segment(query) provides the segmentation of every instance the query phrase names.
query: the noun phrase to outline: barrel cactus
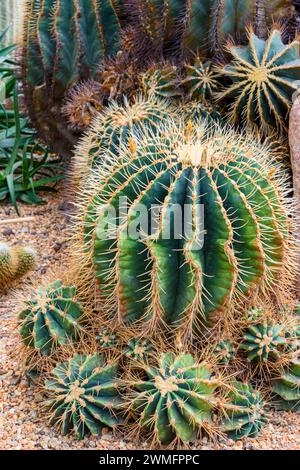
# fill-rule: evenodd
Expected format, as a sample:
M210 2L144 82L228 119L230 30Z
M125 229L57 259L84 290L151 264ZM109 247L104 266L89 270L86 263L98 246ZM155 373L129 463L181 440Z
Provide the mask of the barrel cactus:
M157 96L163 98L177 98L182 96L182 92L180 89L180 81L178 68L170 63L160 63L154 65L150 67L140 75L141 88L143 92L146 96Z
M60 281L55 281L46 288L42 287L37 289L35 298L25 302L25 308L19 315L20 333L24 344L46 356L50 355L54 348L59 345L68 345L73 341L77 340L82 329L81 322L83 315L83 310L76 297L76 289L72 286L66 286Z
M33 269L36 263L36 252L32 248L28 247L10 246L5 243L0 242L0 290L7 288L12 282L24 276L28 272Z
M143 338L141 339L131 338L124 349L124 352L125 356L132 360L137 361L146 361L147 363L147 359L149 354L153 354L154 350L154 348L152 342L147 339Z
M283 369L281 375L277 379L273 381L272 386L272 391L274 394L274 402L278 408L285 410L300 411L300 363L299 359L294 359L288 366Z
M214 392L218 384L205 364L198 364L193 356L189 354L181 354L177 356L172 353L165 353L159 357L157 366L144 365L143 369L146 374L145 380L138 380L133 384L136 391L133 401L133 407L138 417L140 426L153 433L155 439L161 443L170 443L177 438L184 442L190 442L195 440L201 428L207 428L212 419L212 411L215 401L215 396Z
M214 347L213 351L215 356L218 363L219 364L226 365L230 363L235 356L235 349L232 343L228 340L222 340Z
M102 429L109 427L114 428L121 422L117 415L122 403L119 393L117 374L118 370L118 365L114 363L108 363L104 355L82 355L76 354L66 362L58 363L51 373L50 377L45 383L45 392L47 396L46 404L50 410L50 422L57 425L64 435L73 431L80 440L87 434L101 435Z
M267 422L267 418L264 409L264 403L260 392L254 390L250 385L236 381L233 385L231 390L228 395L224 407L224 416L221 425L221 430L230 438L234 440L238 440L244 437L254 437L258 435L263 427Z
M287 45L283 43L280 31L275 29L266 41L259 38L250 30L248 46L242 47L230 46L229 51L233 57L233 62L219 69L220 73L231 80L232 84L218 94L220 100L228 99L230 107L229 115L233 122L251 127L257 125L260 131L264 133L274 130L281 131L286 128L288 113L292 103L292 96L299 86L300 66L299 41L294 41Z
M264 308L260 307L252 307L248 309L247 314L247 321L250 323L257 323L261 321L265 315L265 311Z
M96 339L101 348L108 349L114 349L119 343L119 339L118 334L107 328L102 328L104 329L101 329L96 337Z
M204 63L198 55L192 65L188 64L185 67L185 77L182 82L187 92L190 99L200 99L204 100L210 98L215 90L218 86L217 75L212 66L212 62L208 61Z
M61 149L61 144L69 144L73 145L75 141L74 134L67 129L61 111L62 101L65 94L75 83L95 77L99 66L106 56L114 56L120 48L121 34L121 26L115 1L107 0L98 1L90 0L27 0L27 10L24 22L24 35L22 57L22 66L25 95L28 109L35 126L40 132L42 137L52 146Z
M239 348L245 352L249 361L255 360L266 361L270 358L277 359L280 355L286 342L283 325L275 324L272 322L264 322L264 323L248 326L246 333L244 335L244 339Z
M236 134L230 130L210 130L202 123L185 125L176 123L167 129L163 126L160 132L141 135L134 148L123 146L117 160L107 162L107 166L89 180L90 192L80 214L80 241L86 257L90 252L99 284L104 311L115 314L120 322L127 325L137 323L154 327L162 323L180 327L188 334L198 329L202 324L211 325L221 318L225 311L260 290L266 294L279 287L275 285L279 276L289 283L288 261L283 264L283 260L290 248L289 220L282 181L277 178L277 167L271 164L267 149L254 141L252 137ZM153 207L160 208L158 217L152 219ZM179 223L184 215L187 224ZM124 212L124 197L128 210ZM107 225L112 229L107 237Z

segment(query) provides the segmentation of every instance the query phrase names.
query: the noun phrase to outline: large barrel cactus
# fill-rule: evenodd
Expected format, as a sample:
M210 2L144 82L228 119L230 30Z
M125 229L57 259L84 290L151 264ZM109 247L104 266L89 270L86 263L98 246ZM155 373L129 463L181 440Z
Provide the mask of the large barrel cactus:
M271 164L268 148L255 143L252 137L240 136L229 130L211 130L204 124L187 125L177 123L166 128L162 125L161 132L141 134L135 146L123 146L118 159L109 159L105 168L99 168L99 174L90 179L86 200L82 202L83 209L80 215L81 237L85 257L90 257L93 262L105 311L115 313L121 323L148 322L153 326L160 323L184 326L186 333L203 324L213 324L227 309L258 292L270 293L280 278L282 286L288 271L288 262L283 263L289 246L289 228L288 211L284 198L284 182L279 178L278 167ZM157 217L151 217L156 210Z
M22 56L22 64L25 95L27 99L27 105L36 128L40 130L42 137L50 144L59 147L60 143L74 142L74 135L67 130L60 112L62 99L66 92L74 83L94 77L100 65L106 56L114 56L120 48L121 34L121 27L118 15L120 3L113 0L28 0L24 28L24 40Z

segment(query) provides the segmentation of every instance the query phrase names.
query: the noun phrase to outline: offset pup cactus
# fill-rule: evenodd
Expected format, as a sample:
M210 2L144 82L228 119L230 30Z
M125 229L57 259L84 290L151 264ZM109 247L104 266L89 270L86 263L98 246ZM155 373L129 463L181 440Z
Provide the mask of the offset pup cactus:
M139 425L152 433L154 437L158 442L166 444L170 443L176 439L185 442L190 442L194 441L202 428L207 429L212 419L212 411L215 401L214 392L219 383L214 379L206 364L198 364L193 356L189 354L181 354L177 356L172 353L166 353L159 356L157 367L145 365L143 369L146 374L145 380L133 382L133 386L136 391L133 401L133 407L139 419Z
M51 377L45 383L45 389L48 399L46 403L50 412L50 422L57 425L63 435L74 432L79 439L83 439L86 434L101 435L102 429L105 427L115 428L120 422L117 413L122 403L118 389L117 375L118 365L113 363L107 363L104 355L95 354L90 356L76 354L66 362L58 363L51 373Z
M234 359L235 355L235 349L232 343L228 340L221 340L215 347L213 350L214 355L216 356L217 362L219 364L226 365L228 364Z
M11 247L5 243L1 242L0 245L0 290L7 288L14 281L24 276L28 272L33 269L36 263L36 252L32 248L28 247Z
M185 77L182 83L186 90L190 99L196 99L205 100L211 97L213 93L218 86L217 75L213 69L211 61L203 62L199 56L197 56L192 66L188 64L185 67Z
M153 345L150 340L145 339L141 339L131 338L128 343L124 350L124 352L125 356L132 360L137 361L145 361L147 362L148 355L154 353L154 349Z
M75 140L73 134L67 130L61 112L62 100L67 91L76 83L93 78L96 74L99 66L106 56L114 56L120 48L121 28L116 2L109 0L96 1L92 0L27 0L24 28L24 40L22 56L22 65L24 89L28 109L35 126L41 133L42 138L52 146L58 143L73 144Z
M54 347L60 345L67 345L73 341L77 340L82 329L80 323L83 315L83 311L81 306L76 299L76 289L72 286L64 286L61 281L56 281L46 288L39 288L36 293L36 298L26 302L26 307L19 315L20 333L24 343L44 355L50 355Z
M219 72L232 81L232 85L217 95L221 100L226 99L230 102L229 115L233 122L250 127L256 125L263 134L273 130L281 131L286 128L288 114L292 104L292 96L299 86L300 72L300 65L299 42L295 40L287 45L283 43L280 30L274 30L266 41L258 38L251 29L248 35L249 45L244 47L229 46L228 50L233 57L233 61L224 67L220 67Z
M240 346L240 349L245 351L249 361L255 360L266 361L270 358L277 359L280 355L286 342L283 325L275 324L272 322L264 322L264 323L252 325L248 327L246 332L244 335L244 339Z
M162 125L161 132L141 134L134 148L123 146L117 160L108 159L106 167L102 167L91 177L79 217L82 231L80 238L85 255L92 259L99 284L104 311L116 315L120 323L129 324L137 322L154 327L162 323L180 327L188 334L204 325L213 325L231 308L260 291L265 295L291 282L292 268L289 261L282 263L290 252L289 213L288 202L285 198L285 182L277 176L278 167L272 164L268 148L255 142L252 136L239 135L230 130L210 130L202 123L185 125L177 122L167 128ZM160 207L159 217L151 224L149 219L153 206ZM184 216L187 221L184 227L177 225ZM113 229L108 238L106 233L107 224ZM126 197L128 212L121 210ZM113 216L108 213L108 206L112 208ZM140 215L146 215L143 224Z
M275 379L272 385L272 390L274 394L274 401L278 408L285 410L300 411L300 363L299 359L294 359L288 366L284 368L279 378Z

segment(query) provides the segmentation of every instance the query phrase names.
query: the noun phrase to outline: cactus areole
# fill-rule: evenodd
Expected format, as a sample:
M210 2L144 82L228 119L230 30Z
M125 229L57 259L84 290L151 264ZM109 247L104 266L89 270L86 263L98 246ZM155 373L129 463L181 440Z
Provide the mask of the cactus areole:
M260 289L267 290L272 288L280 272L288 238L286 209L283 204L280 185L275 175L277 170L270 163L267 150L244 136L238 136L231 131L211 131L199 122L195 127L175 125L166 132L143 136L135 147L124 147L118 159L104 168L99 168L101 175L90 182L91 192L82 213L85 250L91 253L100 287L105 311L117 314L121 324L147 320L150 324L165 323L185 327L186 331L202 324L211 324L235 301ZM182 222L183 230L177 232L176 216ZM159 213L154 224L151 216L159 207ZM127 200L127 210L123 213L123 201ZM107 227L112 229L107 237Z

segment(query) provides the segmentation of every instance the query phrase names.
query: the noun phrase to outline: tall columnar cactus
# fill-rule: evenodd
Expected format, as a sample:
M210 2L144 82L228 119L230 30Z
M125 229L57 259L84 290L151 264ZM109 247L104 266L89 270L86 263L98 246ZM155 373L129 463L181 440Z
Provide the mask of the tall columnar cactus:
M32 248L26 247L11 247L5 243L0 242L0 290L1 290L7 287L14 281L22 277L29 271L34 268L36 261L36 252Z
M20 43L22 35L22 28L25 6L26 0L1 0L0 5L0 32L2 33L6 31L4 38L4 43L8 45Z
M82 329L80 323L83 316L83 310L76 298L76 289L72 286L64 286L61 281L56 281L46 288L38 288L36 294L35 298L25 303L25 308L19 315L20 333L24 343L44 355L48 355L52 353L53 348L59 345L68 345L73 341L77 340Z
M154 133L157 125L173 117L175 113L171 105L166 101L160 100L154 97L144 99L138 95L131 105L126 98L123 106L114 102L106 109L97 115L90 129L80 143L77 148L73 161L73 170L74 178L80 180L89 173L92 167L97 164L102 164L105 158L111 153L118 154L122 146L128 144L130 141L133 146L139 132L143 129L151 129Z
M119 394L117 378L118 365L114 363L107 363L104 355L95 354L91 356L76 354L66 362L58 363L52 372L50 377L45 383L45 389L48 399L46 403L50 410L50 422L56 424L64 435L73 431L80 440L87 434L100 435L104 427L108 427L115 428L120 422L117 413L122 402Z
M272 322L265 322L263 323L249 326L244 336L243 342L241 343L240 348L246 352L249 361L255 360L266 361L270 358L277 359L282 351L283 347L286 343L286 341L283 330L284 330L283 325L275 324Z
M277 131L281 131L286 127L289 110L291 106L293 93L299 88L300 70L299 41L294 41L287 45L282 42L280 30L274 30L267 40L259 39L250 29L248 46L242 47L230 46L228 49L234 60L227 66L220 68L220 73L233 82L218 95L220 100L228 99L230 108L229 114L233 122L251 127L257 125L261 132L265 133L275 128Z
M241 439L244 437L256 437L268 420L264 411L264 404L260 392L256 391L249 385L236 381L227 397L227 401L224 406L224 417L221 426L221 430L228 435L229 438L236 440Z
M121 27L115 0L27 0L27 7L24 26L24 40L22 56L22 62L24 89L27 100L27 105L36 128L40 130L43 138L52 146L62 142L74 143L73 134L67 130L60 110L63 96L74 84L80 81L93 78L96 74L99 66L106 56L114 56L120 49Z
M252 136L239 135L228 129L210 131L203 123L187 124L176 122L168 128L162 127L155 133L141 134L134 147L123 147L116 161L109 159L105 168L101 167L99 173L90 178L88 190L79 215L81 243L85 254L93 260L105 312L116 314L121 323L148 322L153 327L161 323L182 326L187 333L204 323L211 324L218 320L228 309L261 290L265 295L291 281L287 279L289 262L282 263L290 249L288 202L285 198L285 184L278 176L278 167L271 163L268 148L255 142ZM124 198L128 211L124 211ZM98 147L91 147L95 153Z
M300 411L300 363L299 359L294 359L282 372L279 378L275 379L272 385L272 390L274 394L274 401L277 406L281 409L286 410L296 411Z
M214 392L219 383L213 377L205 363L198 364L192 355L186 354L176 355L172 353L165 353L159 357L157 366L151 366L145 365L143 368L146 374L145 379L132 383L136 391L133 400L133 407L139 419L139 425L153 434L155 439L162 443L169 443L176 439L185 442L190 442L195 440L200 429L207 429L212 419L211 413L215 402Z

